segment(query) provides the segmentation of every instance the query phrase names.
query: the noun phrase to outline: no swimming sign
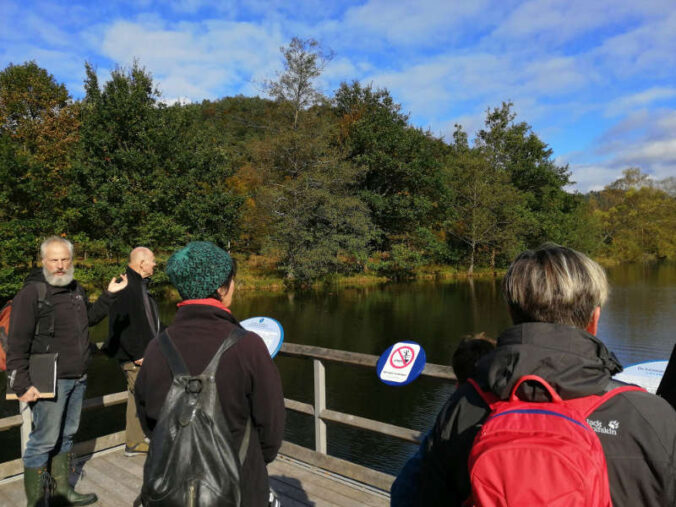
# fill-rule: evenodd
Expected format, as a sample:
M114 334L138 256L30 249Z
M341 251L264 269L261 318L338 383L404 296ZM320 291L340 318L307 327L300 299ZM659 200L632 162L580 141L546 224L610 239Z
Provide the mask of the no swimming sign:
M380 357L377 364L377 373L380 380L386 384L391 385L405 385L416 379L423 371L426 361L426 357L424 349L417 343L412 341L402 341L396 343L387 349Z

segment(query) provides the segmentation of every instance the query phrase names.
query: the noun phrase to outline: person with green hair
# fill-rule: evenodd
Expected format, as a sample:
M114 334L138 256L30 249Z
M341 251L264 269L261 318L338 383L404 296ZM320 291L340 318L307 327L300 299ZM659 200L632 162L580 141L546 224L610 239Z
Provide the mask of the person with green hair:
M240 475L241 505L252 506L263 506L268 504L269 486L266 465L275 459L283 438L285 417L284 401L279 373L262 339L255 333L247 332L221 356L215 376L218 398L235 446L239 448L245 437L249 420L252 428ZM191 375L199 375L235 328L242 328L230 309L235 291L236 263L227 252L210 242L192 242L171 256L166 267L167 275L182 298L173 322L166 330ZM172 382L172 372L160 346L160 340L156 337L148 345L136 383L136 396L139 418L150 440Z

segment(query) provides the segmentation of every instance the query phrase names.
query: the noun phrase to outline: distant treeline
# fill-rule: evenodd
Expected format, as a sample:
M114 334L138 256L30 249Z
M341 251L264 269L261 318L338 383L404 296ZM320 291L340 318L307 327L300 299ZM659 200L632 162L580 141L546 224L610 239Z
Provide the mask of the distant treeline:
M0 295L13 294L36 257L37 246L47 234L64 234L73 241L83 259L122 260L133 246L144 245L165 253L192 240L210 240L247 258L263 259L291 285L304 285L336 274L373 273L403 279L425 265L453 266L468 271L506 266L519 250L548 241L561 243L599 257L622 261L676 257L676 207L674 178L655 183L635 167L603 190L585 195L568 193L569 167L557 165L550 149L525 122L518 122L510 102L487 111L485 123L472 142L459 124L450 143L412 125L387 90L345 82L329 97L318 92L314 84L329 57L314 41L294 39L282 51L287 65L277 79L262 84L269 98L236 96L194 104L163 104L150 74L136 62L130 69L119 68L101 85L93 68L86 63L85 98L73 102L66 87L33 61L0 70Z

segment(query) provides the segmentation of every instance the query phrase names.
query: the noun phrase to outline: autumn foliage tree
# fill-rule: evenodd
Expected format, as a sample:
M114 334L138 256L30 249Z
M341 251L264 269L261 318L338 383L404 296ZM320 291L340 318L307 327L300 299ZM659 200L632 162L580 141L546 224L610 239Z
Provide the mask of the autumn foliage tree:
M43 236L63 231L62 212L69 182L68 175L78 137L78 125L77 106L73 105L65 86L56 82L53 76L32 61L21 65L10 65L0 72L0 199L0 236L3 242L3 254L0 263L0 287L19 288L18 273L24 266L35 263L37 246Z
M595 214L602 228L604 244L604 253L610 257L626 261L634 261L652 259L676 259L676 198L661 188L660 183L651 179L638 168L629 168L623 172L623 177L610 184L594 197Z

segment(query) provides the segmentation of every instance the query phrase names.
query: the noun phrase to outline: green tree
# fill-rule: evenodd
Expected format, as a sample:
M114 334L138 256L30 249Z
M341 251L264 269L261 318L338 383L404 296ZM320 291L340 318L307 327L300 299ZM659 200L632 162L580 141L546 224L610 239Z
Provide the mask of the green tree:
M176 105L163 111L163 144L162 151L165 155L163 171L166 177L157 182L155 198L162 216L170 217L172 222L186 232L184 238L174 238L170 243L192 240L207 240L226 247L238 237L241 210L244 199L232 186L230 179L234 173L231 160L232 155L218 137L214 125L204 125L196 110Z
M493 164L482 148L469 148L466 135L460 127L456 125L453 148L448 167L449 183L454 188L454 199L450 202L451 213L446 225L450 234L469 247L468 275L473 275L478 253L482 251L489 252L491 267L495 268L496 256L502 254L511 257L513 253L521 247L519 232L525 225L524 215L525 201L523 195L511 182L509 174L497 164Z
M573 213L579 201L566 192L564 187L570 183L570 173L567 166L558 166L552 158L553 150L535 134L526 122L515 122L516 115L512 110L512 102L503 102L500 108L488 109L484 128L477 133L476 145L481 148L492 166L508 174L512 183L526 197L526 210L530 216L530 226L523 234L526 243L531 246L547 241L556 241L567 244L571 238L566 217Z
M323 61L315 41L304 41L294 38L288 48L281 48L285 58L285 71L276 82L268 83L269 91L282 107L289 106L294 112L294 120L291 126L282 124L256 145L254 163L260 169L265 185L258 194L257 202L269 215L267 243L268 249L280 256L280 266L289 284L304 285L320 277L343 270L352 270L364 264L371 235L371 226L366 205L351 192L358 172L353 165L346 163L337 143L334 118L320 105L304 110L309 104L325 102L312 85L312 80L320 75Z
M276 100L289 105L293 114L293 129L297 128L300 112L324 99L323 95L316 87L314 81L319 77L329 61L333 58L333 52L324 50L316 40L293 37L289 45L280 48L284 61L284 72L278 75L276 80L268 80L264 82L264 87L269 95Z
M77 140L78 126L77 112L64 85L56 82L53 76L31 60L21 65L10 65L0 72L0 135L7 135L16 143L20 151L35 160L44 170L43 177L69 166L72 154L72 147Z
M290 285L304 285L328 274L358 270L365 263L372 229L367 206L349 191L357 176L354 167L342 161L328 134L316 135L321 126L313 122L312 128L308 125L267 140L261 145L258 163L264 167L266 185L258 195L258 204L269 213L270 219L267 241L268 252L280 254L280 267Z
M80 191L73 195L73 209L77 210L76 228L87 232L92 240L103 240L110 255L123 255L132 246L140 244L169 247L193 239L210 240L225 246L236 234L240 199L228 189L227 179L232 173L227 155L218 142L213 139L211 126L200 122L198 110L177 105L170 107L164 105L149 73L135 62L129 70L118 68L111 73L110 79L100 88L95 71L87 64L86 96L83 105L81 161L77 171Z
M153 84L151 76L136 61L129 70L118 68L111 72L110 78L101 89L95 70L86 63L85 97L83 101L80 160L75 172L80 190L72 193L73 229L86 231L92 240L104 240L108 255L124 255L130 245L142 243L141 226L148 223L153 208L148 201L156 182L165 176L157 171L164 166L163 154L156 149L162 134L160 112L163 107L158 101L160 95Z
M408 117L401 113L401 107L393 101L387 90L373 90L370 86L362 87L357 81L349 85L343 82L335 95L335 110L339 120L341 141L349 163L361 169L358 184L358 191L362 198L369 206L378 237L376 248L387 252L396 244L415 249L422 238L433 236L443 220L440 203L448 199L448 187L443 184L441 161L445 150L443 143L426 132L408 126Z
M0 263L0 295L9 296L18 289L28 267L34 264L38 245L46 235L64 233L64 200L70 182L67 176L78 134L78 124L76 111L64 86L56 82L52 75L32 61L21 65L10 65L0 72L0 192L0 243L3 253Z

